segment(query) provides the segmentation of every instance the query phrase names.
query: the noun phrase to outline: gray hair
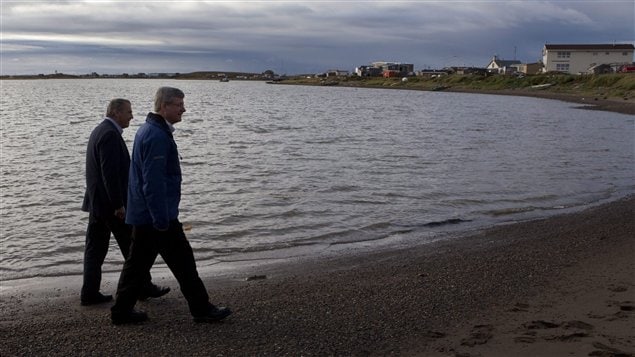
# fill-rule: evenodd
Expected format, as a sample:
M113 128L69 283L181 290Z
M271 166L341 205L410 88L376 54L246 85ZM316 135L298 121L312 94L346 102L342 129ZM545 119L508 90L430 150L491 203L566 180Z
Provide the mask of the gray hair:
M107 110L106 116L112 118L115 116L116 112L117 112L121 111L126 104L131 104L130 100L120 98L116 98L111 100L108 105Z
M181 99L185 96L183 92L179 89L171 87L160 87L155 94L154 109L155 112L160 112L162 104L171 104L175 98Z

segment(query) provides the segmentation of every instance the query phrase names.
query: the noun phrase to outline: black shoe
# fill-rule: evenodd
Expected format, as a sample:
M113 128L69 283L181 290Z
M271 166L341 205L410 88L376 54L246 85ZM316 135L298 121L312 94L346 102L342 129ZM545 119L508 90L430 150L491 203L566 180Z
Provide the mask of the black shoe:
M111 312L111 320L114 325L129 324L135 324L140 323L147 320L148 316L145 312L132 309L132 310L125 312Z
M222 320L227 317L232 313L230 309L226 307L218 307L211 305L208 312L204 315L198 316L194 316L194 321L200 323L207 322L205 323L216 322Z
M81 300L81 305L84 306L94 305L109 302L113 299L112 295L104 295L98 292L96 295L93 295L89 297L82 297Z
M140 294L138 299L142 301L148 300L150 298L157 298L167 294L171 289L168 287L162 287L152 284L147 288L143 290Z

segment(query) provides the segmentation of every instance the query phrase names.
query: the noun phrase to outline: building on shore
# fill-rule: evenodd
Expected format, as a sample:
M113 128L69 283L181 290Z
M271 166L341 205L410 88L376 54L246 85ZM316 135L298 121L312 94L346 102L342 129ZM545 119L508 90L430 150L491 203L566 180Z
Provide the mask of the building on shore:
M497 57L499 56L494 55L490 62L486 67L489 73L504 74L510 74L518 71L518 67L522 62L518 60L504 60Z
M580 74L592 72L592 69L600 65L608 65L614 67L620 67L624 65L633 63L633 56L635 48L632 44L545 44L542 51L543 61L543 72L560 72L572 74Z
M382 76L387 77L393 77L414 76L414 64L411 64L396 62L378 61L376 62L372 62L370 66L360 66L355 69L355 74L361 77L378 77Z

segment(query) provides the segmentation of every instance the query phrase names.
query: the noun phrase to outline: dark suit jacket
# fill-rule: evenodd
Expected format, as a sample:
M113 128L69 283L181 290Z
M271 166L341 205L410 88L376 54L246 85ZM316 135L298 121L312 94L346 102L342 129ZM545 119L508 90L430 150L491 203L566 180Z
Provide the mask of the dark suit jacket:
M83 203L82 210L97 216L112 216L115 210L127 204L127 194L130 160L130 156L125 142L114 124L106 119L92 131L88 143L86 155L86 190Z

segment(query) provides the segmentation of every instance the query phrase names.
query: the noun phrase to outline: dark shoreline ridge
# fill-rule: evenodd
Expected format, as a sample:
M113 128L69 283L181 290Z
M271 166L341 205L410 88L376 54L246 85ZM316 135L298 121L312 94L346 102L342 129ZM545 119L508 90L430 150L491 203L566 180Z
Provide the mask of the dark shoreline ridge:
M498 89L494 90L482 89L473 89L454 87L445 87L441 90L447 92L481 94L515 96L521 96L546 99L557 100L573 103L582 104L578 108L582 109L606 111L615 113L635 115L635 98L607 98L579 93L564 93L545 90L513 89ZM413 87L385 86L369 86L361 84L347 84L340 87L357 88L388 89L430 91L435 91L430 89L425 89ZM283 84L294 85L310 85L305 83L286 83L282 82ZM336 86L341 86L337 83Z
M557 93L544 91L516 90L471 90L447 89L446 91L454 92L473 93L499 95L522 96L539 98L557 100L573 103L581 104L580 109L596 110L635 115L635 99L618 99L614 98L610 99L606 99L594 97L589 97L578 94L573 94Z
M301 85L314 85L359 88L397 89L406 90L437 91L474 93L500 95L525 96L558 100L582 104L584 109L604 110L626 114L635 114L635 75L631 73L615 73L598 75L540 74L527 76L493 75L486 76L453 74L435 78L421 77L391 78L370 77L366 78L352 77L315 79L311 78L291 78L276 82L280 84Z
M0 355L218 355L243 356L266 355L322 356L327 355L482 356L585 355L611 356L635 354L634 323L635 307L635 195L578 212L532 221L496 226L456 239L402 249L285 263L222 278L203 276L214 303L231 306L235 313L227 322L216 324L194 324L188 314L185 301L171 276L159 283L173 287L173 292L161 299L138 304L151 315L147 323L136 326L112 326L109 321L109 304L89 308L79 306L78 281L37 291L2 289L0 304Z

